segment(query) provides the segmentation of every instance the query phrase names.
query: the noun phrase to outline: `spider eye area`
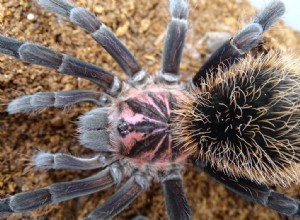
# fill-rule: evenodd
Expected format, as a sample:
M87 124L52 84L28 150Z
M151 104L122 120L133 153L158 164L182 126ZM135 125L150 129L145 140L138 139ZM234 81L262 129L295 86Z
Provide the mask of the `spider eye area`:
M113 148L119 152L120 156L127 158L137 164L143 164L147 163L160 168L170 165L171 163L181 161L185 159L176 147L175 149L172 142L172 135L170 131L170 123L171 113L178 97L183 95L183 92L174 91L161 88L162 89L136 90L131 90L128 96L124 99L113 104L111 109L112 113L109 118L111 126L110 142Z
M118 128L118 130L120 134L120 135L124 136L128 134L129 134L129 127L127 123L122 119L119 121Z

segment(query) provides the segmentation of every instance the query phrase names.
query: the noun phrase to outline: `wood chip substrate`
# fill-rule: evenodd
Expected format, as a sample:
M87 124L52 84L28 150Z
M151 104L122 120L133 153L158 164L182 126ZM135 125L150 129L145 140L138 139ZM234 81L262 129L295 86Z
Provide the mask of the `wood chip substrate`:
M63 75L47 68L21 62L14 58L0 54L0 198L20 192L27 191L43 187L55 182L68 181L86 177L92 174L96 171L52 171L40 170L32 167L31 158L38 151L70 153L74 155L89 155L93 153L81 146L77 140L76 123L79 116L93 108L93 104L79 104L64 110L51 108L36 113L9 115L5 112L6 104L16 97L41 91L63 91L77 89L90 89L101 90L97 86L85 80ZM36 42L56 50L100 66L125 79L124 75L113 59L83 30L73 25L65 19L43 9L33 0L0 0L0 33L24 41ZM142 66L151 74L155 74L159 69L166 27L169 20L168 0L160 0L72 0L74 4L85 7L97 15L124 43L134 55ZM247 1L239 0L189 0L190 8L188 37L185 46L180 71L183 80L188 80L208 58L216 42L227 36L231 36L235 33L249 21L256 11ZM219 219L229 220L276 219L287 219L266 207L246 201L212 180L188 163L183 173L186 193L193 212L194 219L214 220ZM6 219L70 220L82 218L103 202L117 190L118 186L99 193L44 207L32 212L11 215ZM153 183L150 189L141 194L134 202L114 219L130 219L137 215L147 216L152 220L160 220L167 219L161 185ZM265 36L265 48L279 49L299 56L300 48L300 35L294 32L281 21L275 24ZM300 185L296 185L286 189L278 188L276 189L300 200Z

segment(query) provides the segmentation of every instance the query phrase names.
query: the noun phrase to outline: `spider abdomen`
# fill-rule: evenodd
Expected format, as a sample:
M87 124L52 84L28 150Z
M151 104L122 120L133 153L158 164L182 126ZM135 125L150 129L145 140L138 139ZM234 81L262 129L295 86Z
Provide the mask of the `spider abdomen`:
M183 155L179 153L179 150L173 146L172 139L172 135L170 129L170 116L178 97L184 96L182 92L172 91L162 88L161 89L151 90L151 89L144 91L140 90L136 90L124 100L113 105L112 123L112 130L114 130L114 135L111 136L111 143L113 147L117 147L120 155L129 159L137 164L143 164L148 163L157 167L164 167L184 159Z
M276 53L271 52L266 55L262 55L256 58L249 56L228 70L221 72L214 78L203 80L198 89L188 100L184 100L180 103L176 114L181 118L180 125L173 127L178 143L182 145L184 149L212 166L233 176L244 177L262 183L269 183L285 185L298 180L299 175L300 147L300 97L300 85L299 65Z

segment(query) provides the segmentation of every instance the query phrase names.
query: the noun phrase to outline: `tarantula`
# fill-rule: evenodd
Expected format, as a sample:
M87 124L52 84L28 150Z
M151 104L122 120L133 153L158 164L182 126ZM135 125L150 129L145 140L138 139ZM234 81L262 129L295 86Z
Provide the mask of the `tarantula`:
M95 15L83 8L74 6L64 0L38 0L39 4L45 8L67 18L73 23L86 30L114 59L128 77L128 81L123 81L102 68L35 43L23 42L0 35L0 52L17 58L23 61L48 67L55 69L61 73L83 78L89 80L103 88L104 92L84 90L41 92L17 98L8 104L7 111L11 114L34 111L48 107L56 107L63 108L79 102L94 102L98 107L79 118L80 143L96 152L93 158L80 158L68 154L39 152L33 159L35 166L47 169L64 169L89 170L103 168L99 173L84 179L53 184L30 192L19 193L0 200L0 216L18 212L23 212L103 190L119 183L125 178L129 178L113 196L83 219L108 219L114 217L131 203L144 190L148 188L152 180L162 183L168 215L170 219L192 219L192 214L185 196L180 172L188 160L229 189L250 200L266 206L288 216L300 214L299 201L271 189L268 185L274 184L287 186L294 182L299 182L300 152L300 100L299 96L300 88L299 64L276 52L256 53L252 50L261 42L263 33L285 12L283 3L279 1L272 2L232 38L224 43L197 72L188 84L179 81L179 65L188 26L188 5L186 0L170 0L170 9L171 19L168 25L160 71L153 77L147 74L128 50L102 22L97 19Z

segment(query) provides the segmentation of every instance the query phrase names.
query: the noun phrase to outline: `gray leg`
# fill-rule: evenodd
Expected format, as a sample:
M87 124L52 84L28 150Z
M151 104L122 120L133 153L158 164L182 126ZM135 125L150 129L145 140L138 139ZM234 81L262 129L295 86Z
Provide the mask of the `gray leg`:
M270 188L266 185L257 183L243 178L236 178L230 177L219 171L214 170L208 165L203 164L200 160L195 163L206 173L214 179L225 186L227 188L241 196L253 202L259 203L272 209L284 215L290 216L295 215L300 215L300 201L284 195L284 194L277 192Z
M84 158L76 157L71 155L59 153L54 154L43 152L38 152L33 159L33 164L37 167L45 169L57 169L55 170L63 169L84 170L88 170L106 167L107 166L113 163L115 159L112 158L103 154L99 154L91 158Z
M106 26L102 22L98 20L96 16L82 7L77 7L70 4L64 0L38 0L39 4L48 10L54 12L67 18L73 23L79 26L89 32L96 41L112 56L126 74L130 77L135 78L138 74L137 80L143 80L146 72L142 71L140 66L133 56L128 50Z
M181 176L178 170L173 170L167 174L162 180L165 200L168 215L170 220L174 219L178 219L185 220L192 219L191 209L190 208L187 200L184 193Z
M90 213L88 217L87 217L82 220L96 220L100 219L104 220L113 218L115 216L119 213L135 200L136 198L139 194L141 192L148 187L150 179L147 177L145 177L141 174L136 174L130 178L118 191L103 204L101 205Z
M97 192L98 192L112 186L113 185L120 182L122 174L120 170L116 166L112 166L108 168L95 175L81 180L77 180L70 182L65 182L53 184L47 187L39 189L29 192L19 193L13 196L8 197L0 200L0 217L8 214L27 211L36 209L43 206L50 204L58 203L63 201Z
M48 67L55 69L61 73L83 78L87 79L99 85L107 90L106 92L112 95L116 95L119 91L121 87L120 81L117 77L98 67L94 65L80 60L66 54L61 53L35 43L17 41L16 39L10 38L0 35L0 53L2 53L13 56L23 61L30 63Z
M161 70L157 78L161 79L167 83L171 83L178 82L179 78L178 71L179 73L179 68L181 56L184 45L186 34L188 28L188 24L187 20L188 16L188 4L186 0L170 0L170 8L171 20L168 25L167 30L162 59Z
M71 105L81 102L93 102L99 106L103 106L111 102L112 98L108 95L104 93L95 91L87 90L74 90L72 91L46 92L39 92L31 95L27 95L19 97L10 102L7 107L7 111L11 114L27 112L34 111L49 107L65 108Z
M214 52L207 62L203 65L193 78L191 84L196 85L202 80L200 79L204 80L208 77L214 76L218 72L218 68L224 69L225 68L229 68L234 62L238 62L238 60L244 56L247 52L258 45L262 38L263 33L269 29L271 25L275 22L284 14L285 10L284 4L280 1L273 1L261 11L258 14L251 23L247 24L243 29L238 32L238 34L228 41L223 44L218 50Z

